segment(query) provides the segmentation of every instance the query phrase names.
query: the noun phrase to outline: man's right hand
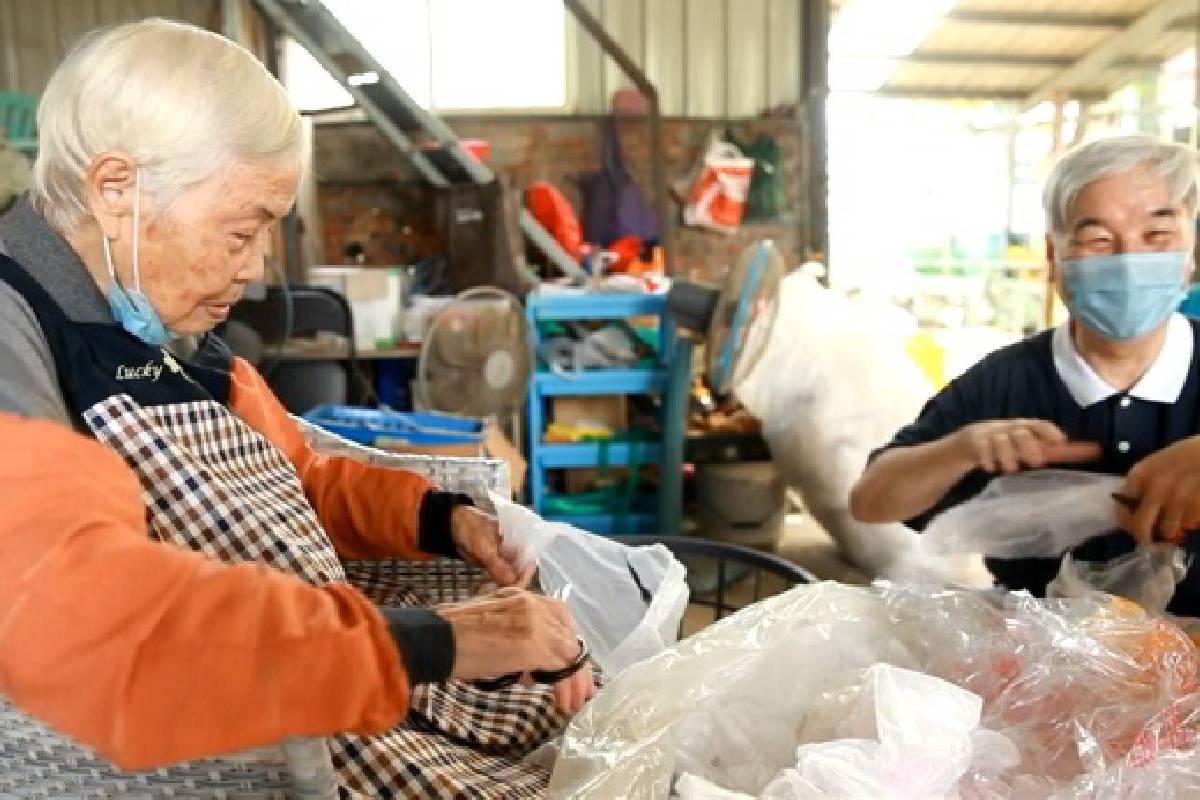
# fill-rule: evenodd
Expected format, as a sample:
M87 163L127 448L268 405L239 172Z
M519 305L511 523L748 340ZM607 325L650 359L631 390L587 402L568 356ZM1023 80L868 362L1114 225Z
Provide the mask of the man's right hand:
M490 678L514 672L526 673L536 670L550 671L561 670L577 658L580 646L575 633L571 613L564 602L515 588L503 588L491 594L464 602L439 606L435 611L452 625L455 643L455 660L451 677L467 680ZM591 695L590 670L586 669L563 681L556 691L561 706L566 701L565 711L575 711Z
M952 435L956 449L971 467L994 473L1012 474L1028 468L1037 469L1053 464L1084 463L1098 459L1103 454L1100 445L1092 442L1069 441L1064 433L1051 422L1035 419L1008 419L982 422L966 426Z

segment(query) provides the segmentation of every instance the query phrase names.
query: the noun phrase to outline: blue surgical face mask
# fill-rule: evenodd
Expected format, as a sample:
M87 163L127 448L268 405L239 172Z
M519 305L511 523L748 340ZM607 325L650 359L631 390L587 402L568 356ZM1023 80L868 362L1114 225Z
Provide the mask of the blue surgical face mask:
M1137 252L1067 259L1062 262L1065 301L1074 319L1111 340L1129 340L1145 334L1160 326L1179 306L1186 293L1184 281L1191 254L1186 252Z
M111 278L108 296L109 307L114 318L125 330L149 345L163 346L169 341L170 335L150 301L140 289L138 250L138 239L140 219L140 167L135 172L135 192L133 210L133 229L131 243L131 262L133 281L132 289L124 289L118 281L107 236L102 234L102 243L105 260Z

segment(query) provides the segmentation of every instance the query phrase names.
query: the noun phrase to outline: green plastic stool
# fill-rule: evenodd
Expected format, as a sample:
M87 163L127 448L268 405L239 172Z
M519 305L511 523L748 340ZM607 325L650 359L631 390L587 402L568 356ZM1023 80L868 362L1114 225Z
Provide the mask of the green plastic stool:
M0 91L0 130L4 131L7 139L11 142L16 150L31 154L36 152L37 146L36 120L37 98L26 93Z

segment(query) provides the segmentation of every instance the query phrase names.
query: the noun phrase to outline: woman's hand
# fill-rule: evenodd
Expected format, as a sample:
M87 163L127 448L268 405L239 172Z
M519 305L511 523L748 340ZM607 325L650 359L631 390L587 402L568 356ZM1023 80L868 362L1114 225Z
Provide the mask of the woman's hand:
M498 523L496 518L473 506L463 505L453 509L451 520L451 536L461 556L468 562L486 571L495 583L501 586L527 586L532 576L532 570L522 574L518 572L517 553L502 546Z
M451 624L455 641L455 659L452 677L467 680L494 677L510 673L526 673L536 670L550 671L561 670L573 662L579 654L579 646L569 609L562 601L513 588L504 588L492 594L462 603L439 606L436 612ZM563 710L570 712L578 710L594 692L590 668L586 666L554 686L556 701Z
M1123 529L1143 543L1157 539L1177 543L1182 542L1184 532L1200 528L1200 438L1195 436L1180 441L1143 459L1128 474L1121 494L1137 501L1132 509L1118 504L1118 521Z
M576 673L562 680L554 686L555 700L560 709L570 714L577 713L595 693L595 689L593 672L590 664L585 663Z
M1088 442L1071 442L1057 426L1048 421L1036 419L1007 419L976 423L963 428L954 435L957 448L962 456L972 467L993 473L1012 474L1027 468L1039 469L1052 464L1082 463L1098 459L1103 454L1099 444Z

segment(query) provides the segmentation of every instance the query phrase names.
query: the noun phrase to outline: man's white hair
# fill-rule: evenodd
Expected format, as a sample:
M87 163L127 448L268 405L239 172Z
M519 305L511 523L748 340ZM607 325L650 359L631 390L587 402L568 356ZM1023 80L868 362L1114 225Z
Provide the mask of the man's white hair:
M62 233L72 233L88 214L84 176L91 161L104 152L119 151L128 154L142 170L142 185L161 209L186 190L233 163L291 163L302 169L307 167L309 144L305 126L283 87L254 56L232 41L196 26L159 19L149 19L91 32L75 46L49 80L38 109L38 153L33 168L32 203Z
M1145 166L1165 179L1170 202L1180 203L1194 215L1197 201L1197 157L1192 148L1185 145L1165 142L1151 135L1140 134L1102 139L1072 149L1055 164L1044 187L1043 204L1047 217L1047 230L1056 240L1067 236L1067 212L1078 195L1089 183Z

